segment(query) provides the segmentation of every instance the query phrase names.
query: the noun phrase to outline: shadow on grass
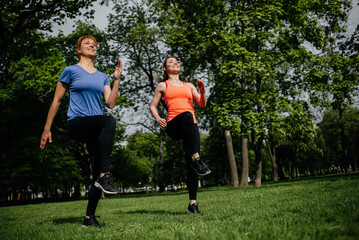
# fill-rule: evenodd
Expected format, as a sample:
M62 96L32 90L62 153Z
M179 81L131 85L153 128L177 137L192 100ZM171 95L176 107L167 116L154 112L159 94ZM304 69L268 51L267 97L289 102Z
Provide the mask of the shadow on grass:
M115 213L118 214L122 214L120 215L127 214L145 214L162 215L185 215L187 214L186 211L174 211L156 210L137 210L133 211L119 211Z
M167 192L163 192L147 193L123 193L116 195L106 195L106 198L110 199L123 198L141 198L148 197L167 196L174 196L179 195L188 194L188 192L185 188L184 190L171 191Z
M54 219L53 222L53 223L57 225L66 224L82 224L83 219L79 217L67 217L65 218Z

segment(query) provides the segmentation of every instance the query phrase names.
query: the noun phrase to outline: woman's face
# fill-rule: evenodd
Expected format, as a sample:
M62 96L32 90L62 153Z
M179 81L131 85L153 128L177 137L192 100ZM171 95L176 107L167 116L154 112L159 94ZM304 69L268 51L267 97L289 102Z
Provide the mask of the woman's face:
M180 65L176 59L174 58L168 58L166 62L166 68L164 68L164 72L165 71L169 74L178 74L180 71Z
M81 56L86 56L92 58L94 58L96 55L97 49L97 45L95 41L90 38L86 38L82 40L80 49L76 50L80 53Z

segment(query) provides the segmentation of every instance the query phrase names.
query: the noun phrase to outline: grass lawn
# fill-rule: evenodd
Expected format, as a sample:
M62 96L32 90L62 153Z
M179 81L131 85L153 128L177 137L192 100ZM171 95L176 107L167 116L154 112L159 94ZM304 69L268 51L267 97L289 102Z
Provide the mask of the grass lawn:
M249 186L244 188L216 187L205 188L200 190L198 196L199 209L203 212L199 215L189 215L185 213L188 202L188 195L187 191L130 196L110 197L100 201L96 214L101 225L102 229L81 227L87 201L79 201L7 207L0 207L0 236L2 240L11 239L150 239L279 239L359 239L359 174L353 174L349 176L332 176L275 183L264 183L262 187L256 188Z

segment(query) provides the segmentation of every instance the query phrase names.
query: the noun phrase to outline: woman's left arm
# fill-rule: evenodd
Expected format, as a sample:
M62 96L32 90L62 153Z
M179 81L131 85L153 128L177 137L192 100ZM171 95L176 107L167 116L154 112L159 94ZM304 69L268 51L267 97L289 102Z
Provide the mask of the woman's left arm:
M114 73L114 77L115 79L112 88L108 85L107 84L104 88L104 96L105 102L107 107L112 109L116 104L118 97L118 92L121 74L122 74L122 69L123 67L121 58L120 60L119 58L118 65L115 69Z
M201 107L205 107L207 103L207 101L205 93L204 83L199 79L197 79L197 87L199 88L200 92L201 93L199 93L193 84L189 84L192 90L192 92L194 99L199 105Z

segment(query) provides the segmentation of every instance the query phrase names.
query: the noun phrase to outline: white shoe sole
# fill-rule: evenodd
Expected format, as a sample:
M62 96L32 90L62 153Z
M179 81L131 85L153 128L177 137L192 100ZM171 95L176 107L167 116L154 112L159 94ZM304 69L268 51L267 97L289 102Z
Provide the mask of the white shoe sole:
M211 173L211 170L210 170L207 172L203 174L204 173L199 173L195 170L197 169L192 168L196 173L198 176L203 176L207 175Z
M187 213L190 214L196 214L192 212L187 209Z
M104 193L109 194L118 194L118 192L112 192L105 189L96 181L94 184L94 186L103 191Z

